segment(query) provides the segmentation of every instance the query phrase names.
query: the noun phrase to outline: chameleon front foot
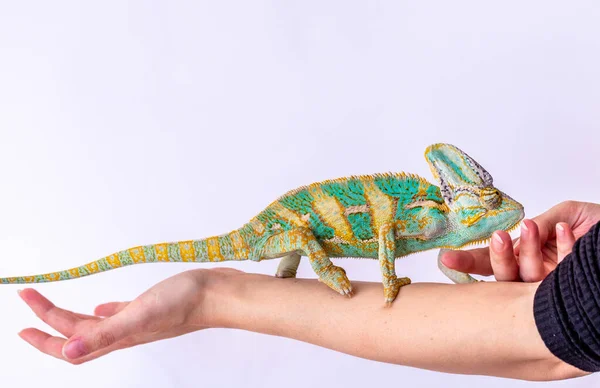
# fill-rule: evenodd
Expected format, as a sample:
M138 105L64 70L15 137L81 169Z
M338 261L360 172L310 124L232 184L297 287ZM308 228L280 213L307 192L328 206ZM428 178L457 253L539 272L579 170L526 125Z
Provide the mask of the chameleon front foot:
M406 285L411 284L411 279L407 277L398 278L394 277L384 282L384 294L386 306L390 306L397 296L399 292L400 288Z
M344 269L335 265L331 265L326 269L319 273L319 280L328 286L335 291L341 294L350 298L353 294L352 286L348 278Z

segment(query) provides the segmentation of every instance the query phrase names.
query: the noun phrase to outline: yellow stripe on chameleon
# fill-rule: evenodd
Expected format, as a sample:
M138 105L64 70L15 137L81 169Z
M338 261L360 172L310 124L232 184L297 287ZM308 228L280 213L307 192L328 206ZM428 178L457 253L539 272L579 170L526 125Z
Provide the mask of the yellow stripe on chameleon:
M190 262L194 261L196 256L195 251L193 244L193 241L188 241L178 242L180 254L182 261L186 262Z
M393 199L387 195L381 192L374 182L370 180L363 182L365 197L368 203L371 212L373 228L373 231L376 236L384 223L393 221L394 215L396 211Z
M265 230L265 226L255 217L254 216L249 222L254 231L258 234L261 235L263 234Z
M314 200L312 204L314 209L318 214L327 226L331 227L335 230L335 235L346 241L354 241L354 235L347 219L344 215L344 208L337 199L328 195L322 191L321 187L316 186L309 189L309 193L313 196Z
M134 263L144 263L146 262L146 258L144 253L142 247L133 247L135 248L128 249L128 251Z
M91 262L93 263L86 264L85 267L90 273L95 273L99 271L99 268L97 263L95 262Z
M168 252L167 247L168 243L160 243L162 244L158 244L154 245L157 260L160 261L165 262L169 262Z
M232 247L233 247L235 258L240 259L247 258L249 254L249 250L245 242L242 237L238 231L232 231L229 235L232 242Z
M427 183L420 181L419 180L419 184L417 193L413 195L413 200L417 198L426 198L428 193L427 194L427 190L429 186Z
M306 227L310 226L306 218L304 218L295 212L285 207L279 202L274 202L269 208L274 211L277 216L295 226Z
M23 277L25 281L26 282L30 283L35 281L35 277L33 276L25 276Z
M77 268L71 268L73 269L69 269L68 272L73 278L80 277L79 269Z
M211 237L206 240L209 261L213 262L214 261L221 261L224 259L223 258L220 251L220 247L218 239L218 237Z
M59 273L57 272L53 272L53 273L46 274L45 273L44 278L49 281L54 281L59 279L60 277Z
M122 264L118 255L119 254L113 254L111 255L106 257L106 259L109 265L114 268L117 268L122 266ZM76 275L72 273L71 275L75 276L79 276L77 273Z

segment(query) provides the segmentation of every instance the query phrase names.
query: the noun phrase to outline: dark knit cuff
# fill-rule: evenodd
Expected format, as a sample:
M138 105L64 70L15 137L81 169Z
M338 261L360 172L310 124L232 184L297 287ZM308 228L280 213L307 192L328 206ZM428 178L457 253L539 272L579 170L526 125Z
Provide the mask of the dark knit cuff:
M571 253L542 282L536 292L534 300L534 315L537 328L546 346L559 359L584 371L591 372L600 371L600 221L576 242Z

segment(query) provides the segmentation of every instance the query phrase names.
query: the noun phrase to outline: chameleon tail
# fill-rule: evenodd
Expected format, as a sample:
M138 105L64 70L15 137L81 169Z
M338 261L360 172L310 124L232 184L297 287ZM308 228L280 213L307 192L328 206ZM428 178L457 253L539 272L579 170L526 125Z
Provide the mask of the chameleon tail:
M250 250L248 241L252 239L251 231L246 226L227 234L203 239L139 246L121 251L81 266L61 271L29 276L10 277L0 278L0 284L17 284L50 282L78 278L134 264L160 262L216 262L232 260L246 260Z

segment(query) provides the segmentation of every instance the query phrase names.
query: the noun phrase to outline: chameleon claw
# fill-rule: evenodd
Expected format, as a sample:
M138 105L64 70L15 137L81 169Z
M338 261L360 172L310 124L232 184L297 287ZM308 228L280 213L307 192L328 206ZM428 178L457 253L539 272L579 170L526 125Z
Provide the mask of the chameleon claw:
M342 289L340 292L340 294L349 298L351 298L354 294L352 289Z

